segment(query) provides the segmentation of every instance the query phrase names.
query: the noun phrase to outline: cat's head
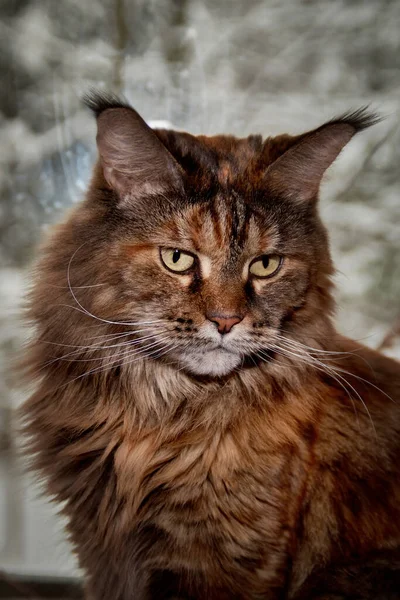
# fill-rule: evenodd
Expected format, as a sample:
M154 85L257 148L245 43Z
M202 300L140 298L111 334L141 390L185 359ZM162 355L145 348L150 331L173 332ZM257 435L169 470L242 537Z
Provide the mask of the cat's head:
M354 134L374 122L376 118L363 110L335 119L312 131L298 136L284 135L264 140L259 135L241 139L230 136L205 137L164 130L151 130L131 107L115 98L93 95L86 101L97 115L99 161L86 202L82 206L75 239L76 254L70 264L71 289L80 308L110 324L122 323L125 329L121 334L126 360L148 355L151 359L167 361L195 375L221 376L279 353L288 336L295 338L306 331L322 334L332 311L330 276L333 272L326 233L317 212L318 191L323 174Z

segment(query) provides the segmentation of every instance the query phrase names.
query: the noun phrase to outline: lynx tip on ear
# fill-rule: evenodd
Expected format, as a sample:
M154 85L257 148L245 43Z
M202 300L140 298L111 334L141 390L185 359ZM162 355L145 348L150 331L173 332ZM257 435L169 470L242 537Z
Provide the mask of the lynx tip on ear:
M368 105L352 111L349 111L337 117L332 118L327 124L334 124L339 123L348 125L354 128L355 132L356 133L382 122L386 117L380 115L369 108Z
M132 109L132 108L128 101L124 98L112 93L102 91L92 88L83 96L82 100L85 106L87 106L95 115L97 119L103 111L108 109L123 108Z
M345 146L355 134L381 121L382 117L364 107L357 110L348 112L341 116L330 120L316 129L299 136L297 142L275 161L266 171L266 180L272 192L303 202L309 202L317 199L319 187L324 173L334 161Z

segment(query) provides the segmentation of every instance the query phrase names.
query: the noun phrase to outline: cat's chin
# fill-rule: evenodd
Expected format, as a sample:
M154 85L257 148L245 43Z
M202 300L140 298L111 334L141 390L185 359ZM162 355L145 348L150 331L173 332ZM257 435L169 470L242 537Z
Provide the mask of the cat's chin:
M242 361L241 355L221 349L216 349L204 352L188 352L181 356L179 360L180 364L189 371L194 374L201 375L205 375L213 377L218 377L226 375L232 371L240 365Z

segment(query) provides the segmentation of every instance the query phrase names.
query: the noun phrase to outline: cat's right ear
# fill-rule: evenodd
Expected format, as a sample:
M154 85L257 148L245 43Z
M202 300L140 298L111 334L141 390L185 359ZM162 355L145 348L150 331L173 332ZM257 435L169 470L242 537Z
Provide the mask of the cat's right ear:
M183 185L183 172L180 166L156 135L135 110L126 103L113 96L105 96L94 92L84 98L86 104L97 116L97 144L104 176L107 183L118 195L122 201L128 198L134 198L144 194L161 193L167 189L181 190Z

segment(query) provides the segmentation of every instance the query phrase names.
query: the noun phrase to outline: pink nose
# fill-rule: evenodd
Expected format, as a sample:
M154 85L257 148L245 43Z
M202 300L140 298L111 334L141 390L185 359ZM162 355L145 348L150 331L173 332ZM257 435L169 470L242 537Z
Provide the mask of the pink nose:
M208 315L208 319L216 324L218 329L219 333L224 334L228 333L233 327L235 325L242 321L243 317L234 316L212 315Z

